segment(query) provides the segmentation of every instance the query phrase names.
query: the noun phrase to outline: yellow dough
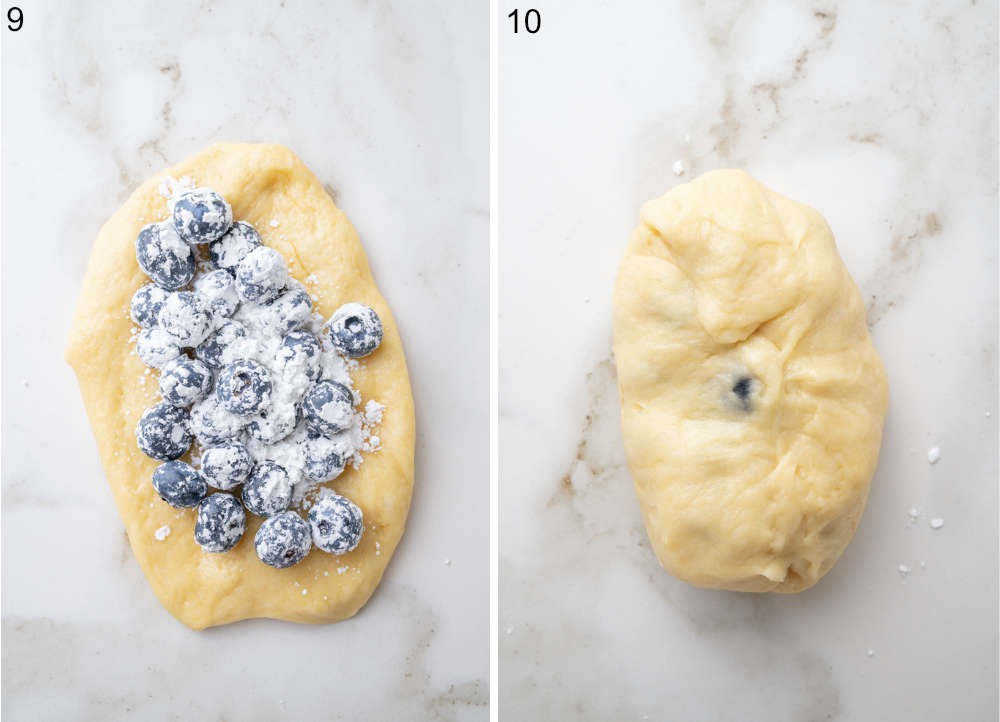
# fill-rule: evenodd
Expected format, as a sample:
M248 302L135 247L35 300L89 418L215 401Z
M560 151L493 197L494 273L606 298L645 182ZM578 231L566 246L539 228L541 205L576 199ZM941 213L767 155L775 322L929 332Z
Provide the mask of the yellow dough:
M412 398L401 342L388 306L376 287L354 228L305 165L288 149L278 145L218 144L144 182L101 229L93 248L74 319L66 356L75 371L106 473L136 558L158 598L171 613L194 630L253 617L268 617L306 623L334 622L354 615L371 596L404 530L413 484L414 418ZM314 306L326 319L344 302L360 302L375 308L384 326L383 344L351 374L364 400L375 399L387 407L378 433L382 449L365 455L359 469L349 468L328 485L362 508L366 527L358 548L339 557L314 549L302 563L287 569L270 568L256 557L252 540L262 520L248 513L246 534L236 548L226 553L204 553L192 537L196 510L174 510L159 498L152 488L151 475L158 463L138 450L134 431L139 417L156 399L158 371L149 372L134 351L128 308L132 294L148 280L137 265L134 242L143 225L167 218L166 203L157 186L166 176L187 177L222 194L232 206L235 219L248 221L257 228L265 244L283 253L292 274L318 299ZM154 535L163 525L171 530L161 542Z
M675 576L698 586L747 591L797 592L813 585L840 557L859 522L876 465L888 399L887 377L868 334L862 297L839 256L829 227L817 211L775 193L739 170L710 172L645 204L619 269L614 295L614 350L617 364L626 452L651 543L662 565Z

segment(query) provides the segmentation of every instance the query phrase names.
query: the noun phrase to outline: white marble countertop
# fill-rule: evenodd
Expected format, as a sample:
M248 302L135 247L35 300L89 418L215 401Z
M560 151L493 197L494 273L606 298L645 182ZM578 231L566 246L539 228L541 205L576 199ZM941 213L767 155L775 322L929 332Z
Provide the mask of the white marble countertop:
M500 2L500 209L501 527L500 696L502 717L520 720L993 720L997 709L997 300L996 3L987 2L870 3L863 0L720 3L540 3L543 27L537 35L510 34L505 16L516 4ZM866 297L874 340L890 375L891 401L880 462L861 527L840 562L816 587L797 596L754 595L697 590L663 572L650 550L622 448L615 374L611 353L611 294L617 265L643 201L698 173L725 165L744 168L772 187L821 210L834 230L843 257ZM931 467L925 455L939 445L942 459ZM688 169L680 180L670 170L677 159Z
M390 3L95 2L55 4L23 0L24 29L3 35L4 150L3 279L3 714L11 720L422 719L485 720L488 700L488 352L487 241L488 197L488 9L442 2ZM218 139L286 143L323 179L357 228L379 285L396 315L407 355L417 412L416 482L407 531L378 591L360 615L344 623L315 627L259 619L195 634L173 619L157 602L135 563L105 480L74 378L61 357L91 244L100 226L140 181Z

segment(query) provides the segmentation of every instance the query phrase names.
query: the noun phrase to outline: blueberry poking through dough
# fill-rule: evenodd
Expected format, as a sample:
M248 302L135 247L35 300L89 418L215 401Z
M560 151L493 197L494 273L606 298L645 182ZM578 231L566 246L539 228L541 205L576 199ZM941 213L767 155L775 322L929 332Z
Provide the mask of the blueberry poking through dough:
M292 488L288 474L282 466L270 461L266 461L257 465L243 485L242 494L243 503L249 511L260 516L268 517L286 510L290 504L292 492Z
M162 305L158 316L159 326L176 340L179 346L186 348L198 346L212 331L212 319L200 297L195 293L188 291L181 291L169 295Z
M204 362L184 356L180 356L165 364L162 369L159 381L159 390L165 401L180 407L187 407L205 397L211 391L213 382L211 370Z
M232 208L221 195L208 188L197 188L183 193L175 200L172 215L173 227L181 238L191 244L210 243L219 239L230 229L233 219Z
M342 438L340 434L332 438L325 436L312 434L303 443L303 456L304 460L303 471L306 478L312 481L321 482L327 481L337 478L344 470L353 452L353 448L349 439Z
M266 367L255 361L248 359L242 359L224 367L219 374L216 387L217 398L224 407L232 413L245 415L259 412L270 404L272 385L269 372Z
M331 493L320 498L309 510L308 518L311 529L313 544L321 550L338 555L348 552L357 547L363 532L363 515L361 509L345 497Z
M302 401L302 410L309 428L318 434L330 436L345 430L351 425L353 418L353 394L345 385L329 380L321 380L313 385L304 395Z
M240 300L235 288L233 277L227 272L223 270L217 270L205 274L197 278L194 283L194 292L200 297L205 308L218 317L227 317L232 316L239 306Z
M237 221L226 234L209 246L210 259L215 268L227 271L234 275L237 266L249 253L262 245L261 237L251 224L244 221Z
M145 365L155 368L160 368L173 359L177 358L181 352L175 338L159 327L144 329L138 334L136 341L136 353Z
M333 315L324 329L338 352L350 358L361 358L370 354L380 345L383 335L383 328L379 317L373 309L365 305L357 303L349 303L340 307Z
M167 290L176 290L188 284L196 273L196 259L189 246L181 238L169 223L159 223L146 225L140 232L136 242L136 258L141 269L157 285Z
M216 553L229 551L237 545L245 532L246 524L246 516L243 506L234 495L226 493L216 493L202 499L198 505L194 536L196 541L204 551Z
M253 461L249 452L244 444L234 440L229 440L209 448L202 454L201 465L201 471L207 482L212 487L223 490L231 490L246 480L253 467Z
M176 508L191 508L197 506L207 493L207 485L201 474L187 463L180 461L169 461L155 468L152 478L153 486L159 496L170 505Z
M732 387L731 391L735 395L737 404L745 411L752 411L752 396L754 389L755 381L752 377L746 376L741 376L735 382Z
M236 286L237 292L242 300L264 304L271 302L278 297L288 280L288 273L285 261L279 252L271 248L262 246L252 251L240 261L236 269Z
M137 444L140 450L153 459L164 461L176 459L184 454L190 446L192 439L191 433L188 428L188 415L186 411L165 401L163 401L148 409L139 420L136 429Z
M212 334L196 347L195 352L198 358L214 369L221 369L224 365L224 355L226 350L236 342L246 337L246 330L242 323L230 320L224 323Z
M314 381L320 377L320 365L321 347L319 341L312 333L302 330L297 330L289 333L284 337L276 354L276 361L285 372L293 374L304 373L308 379Z
M265 520L257 531L254 541L257 556L265 563L276 568L288 568L302 561L309 553L312 543L311 527L294 511L285 511Z
M130 301L130 316L135 323L144 328L153 328L157 323L159 310L170 293L150 282L137 290Z

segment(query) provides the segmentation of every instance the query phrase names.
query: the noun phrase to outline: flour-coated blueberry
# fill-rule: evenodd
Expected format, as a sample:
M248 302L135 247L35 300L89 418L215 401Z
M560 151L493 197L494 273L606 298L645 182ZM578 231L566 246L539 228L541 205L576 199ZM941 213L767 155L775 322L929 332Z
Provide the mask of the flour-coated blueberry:
M312 299L303 285L295 281L289 281L286 290L267 306L268 313L270 317L269 322L278 335L285 335L303 325L310 317L313 309Z
M328 380L322 380L317 382L307 390L302 399L302 409L306 422L310 429L318 434L330 436L349 428L353 420L353 395L350 389L340 383Z
M158 317L159 327L171 335L182 348L194 347L201 343L212 331L212 318L199 295L190 291L181 291L169 295L162 305Z
M169 292L150 282L137 290L130 301L130 316L135 323L144 328L152 328L157 324L158 314Z
M213 380L211 370L204 362L184 356L180 356L164 364L159 381L159 389L164 400L176 406L187 407L208 395L212 388Z
M217 397L226 409L233 413L246 415L257 413L269 406L271 401L272 384L269 371L261 364L250 359L241 359L223 367L218 376L216 387Z
M210 367L216 369L221 369L225 364L226 350L238 341L246 337L246 330L242 323L230 320L223 323L215 332L210 335L200 344L195 349L196 355Z
M210 259L215 268L227 271L235 275L236 268L246 255L263 244L260 235L250 223L243 221L237 221L226 234L209 246Z
M208 188L196 188L182 192L175 200L172 212L173 227L181 238L191 244L210 243L219 239L230 229L233 221L232 208L220 194Z
M246 529L246 515L242 504L234 495L226 493L216 493L202 499L198 505L194 536L196 541L205 552L219 553L229 551L239 543Z
M236 269L236 288L241 300L265 304L277 298L288 282L287 264L281 254L273 248L262 246L252 251L241 260Z
M234 439L240 435L246 423L246 417L229 412L219 401L215 394L209 394L206 398L193 405L190 414L190 430L204 446L216 445L228 440Z
M207 493L207 486L201 474L187 463L176 460L172 460L158 466L154 471L152 478L153 487L159 496L170 505L176 508L191 508L198 505Z
M248 417L246 431L250 437L268 445L272 445L285 438L294 431L298 420L298 410L295 405L288 404L279 406L272 406Z
M188 425L188 415L186 411L165 401L161 401L144 413L137 424L136 431L137 445L142 452L154 459L163 461L176 459L181 456L189 449L192 438Z
M285 511L268 518L262 523L255 536L255 550L261 561L275 568L288 568L302 561L309 553L312 543L312 536L309 524L293 511Z
M225 270L215 270L207 273L196 278L193 285L194 291L201 299L206 309L216 317L230 317L239 308L240 300L235 288L233 277Z
M338 555L348 552L357 547L363 532L363 515L361 509L347 498L330 492L317 500L308 511L308 518L311 529L313 544L323 551Z
M136 339L136 353L145 365L155 368L160 368L173 359L177 358L180 354L181 350L175 338L159 327L154 327L141 330Z
M140 232L136 241L136 258L141 269L157 285L167 290L176 290L188 284L196 273L196 259L190 247L180 237L169 222L146 225Z
M288 375L305 374L308 379L314 381L320 377L320 362L322 349L316 336L308 331L300 329L289 333L284 337L276 354L276 364Z
M286 510L290 504L292 493L292 486L287 471L281 466L271 461L264 461L257 465L243 484L242 493L242 501L246 508L253 513L265 518Z
M322 482L337 478L344 470L353 453L353 447L346 434L341 434L331 437L311 433L303 443L303 475L311 481Z
M351 358L360 358L368 355L378 348L382 340L383 330L380 318L372 308L359 303L349 303L340 307L333 315L324 328L333 345L341 354Z
M208 484L216 489L231 490L246 480L253 468L253 460L245 445L237 440L228 440L211 447L204 451L201 458L201 471Z

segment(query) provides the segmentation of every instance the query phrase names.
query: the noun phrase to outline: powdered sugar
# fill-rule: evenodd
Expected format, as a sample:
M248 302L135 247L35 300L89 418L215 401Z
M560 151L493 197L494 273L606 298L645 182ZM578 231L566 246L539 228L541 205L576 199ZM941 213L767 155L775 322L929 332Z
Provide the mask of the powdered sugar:
M170 526L164 525L157 529L154 533L154 538L158 541L164 541L169 534L170 536L171 530Z

